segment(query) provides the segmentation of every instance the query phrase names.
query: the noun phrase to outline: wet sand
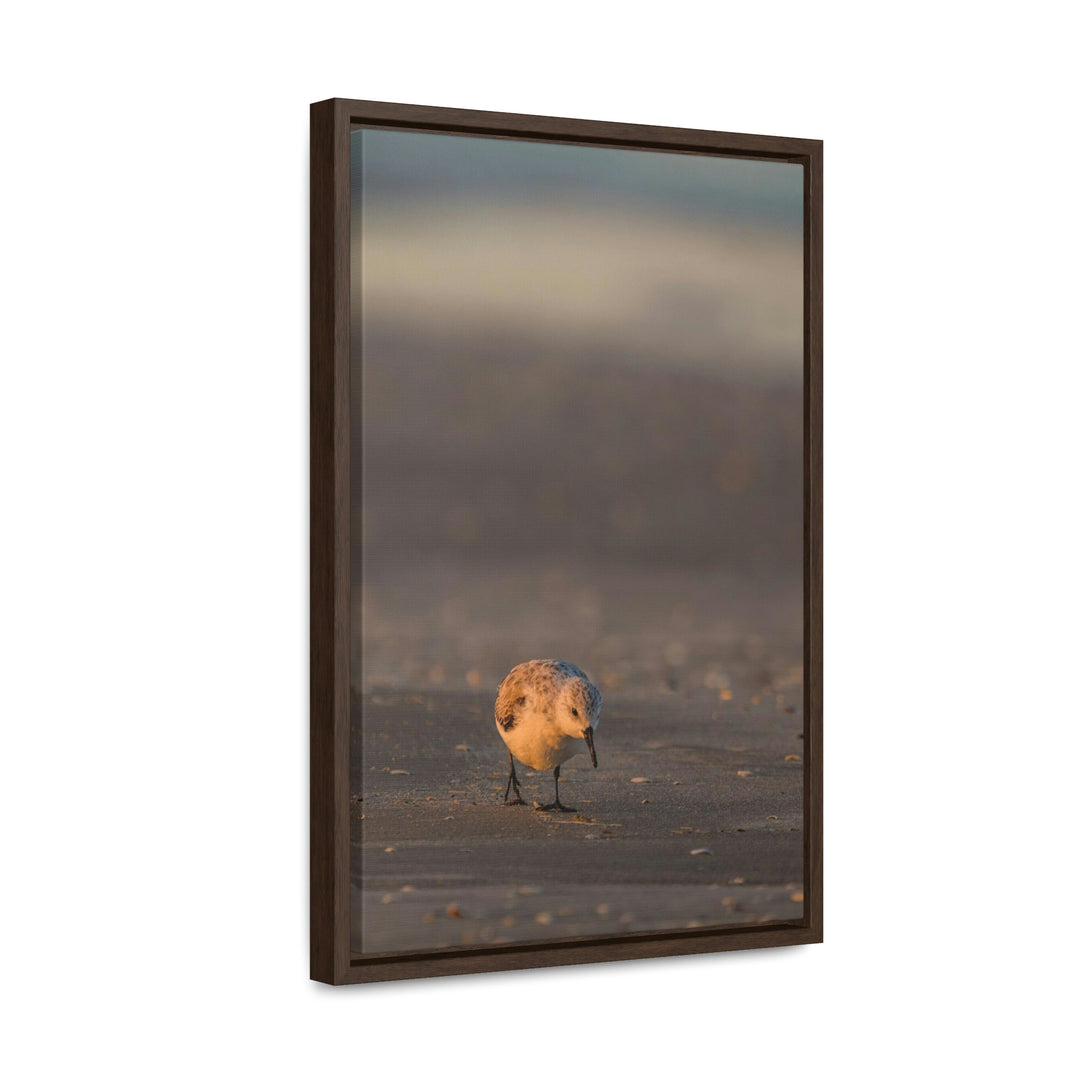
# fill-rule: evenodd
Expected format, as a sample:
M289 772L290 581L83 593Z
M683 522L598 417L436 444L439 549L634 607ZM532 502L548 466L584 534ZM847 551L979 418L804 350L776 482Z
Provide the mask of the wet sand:
M728 701L710 690L652 695L607 693L596 742L599 766L594 772L586 756L573 757L561 769L560 796L576 813L541 813L528 806L505 807L502 802L508 771L507 755L492 720L493 689L474 692L376 692L354 699L352 749L352 921L355 954L422 951L672 929L784 921L802 916L802 691L747 686L733 688ZM554 788L550 773L532 773L518 766L524 799L551 802Z
M411 310L405 320L365 315L363 348L353 349L351 429L353 774L353 944L366 955L797 919L802 910L802 761L802 689L803 394L801 348L786 374L751 370L734 354L687 367L667 350L630 349L620 340L578 341L549 320L539 336L518 325L428 323ZM562 798L578 815L502 806L508 759L491 715L498 682L514 664L534 657L562 657L586 670L606 697L596 742L598 771L581 755L563 765ZM552 801L553 778L520 770L526 800Z

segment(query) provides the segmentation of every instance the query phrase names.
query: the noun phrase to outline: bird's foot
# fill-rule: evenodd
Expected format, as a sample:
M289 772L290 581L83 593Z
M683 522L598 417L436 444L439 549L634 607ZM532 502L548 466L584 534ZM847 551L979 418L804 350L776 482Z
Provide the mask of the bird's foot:
M577 813L576 809L565 806L562 802L557 800L549 804L543 805L534 802L534 808L539 812L555 811L571 813Z
M525 804L524 800L518 795L513 799L504 799L504 805L507 806L526 805Z

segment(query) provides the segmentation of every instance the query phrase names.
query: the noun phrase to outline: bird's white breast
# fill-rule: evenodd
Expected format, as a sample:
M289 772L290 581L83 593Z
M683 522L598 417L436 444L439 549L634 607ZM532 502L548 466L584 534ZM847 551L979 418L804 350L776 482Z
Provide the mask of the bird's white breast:
M527 708L516 715L513 726L508 731L496 724L501 736L512 754L525 765L535 770L547 770L555 767L586 748L584 739L575 738L560 732L551 718L543 712Z

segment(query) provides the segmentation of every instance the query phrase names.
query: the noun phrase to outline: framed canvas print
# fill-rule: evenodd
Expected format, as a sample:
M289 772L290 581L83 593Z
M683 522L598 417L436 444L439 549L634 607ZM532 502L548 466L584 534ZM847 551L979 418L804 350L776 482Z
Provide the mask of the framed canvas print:
M337 984L807 943L822 941L821 695L822 143L812 140L335 99L311 107L311 977Z

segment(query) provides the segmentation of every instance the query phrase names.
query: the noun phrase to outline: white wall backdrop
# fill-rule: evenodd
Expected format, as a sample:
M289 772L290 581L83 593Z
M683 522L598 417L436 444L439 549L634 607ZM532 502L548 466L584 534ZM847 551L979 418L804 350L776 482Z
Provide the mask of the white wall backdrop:
M1075 68L1063 5L710 3L362 4L193 3L161 6L107 1L15 6L5 17L1 140L0 581L3 1051L10 1076L448 1076L668 1075L699 1068L718 1076L1062 1076L1076 1043L1065 1031L1075 976L1077 635L1077 437ZM790 950L331 990L306 979L307 103L333 95L824 138L826 143L826 945Z

